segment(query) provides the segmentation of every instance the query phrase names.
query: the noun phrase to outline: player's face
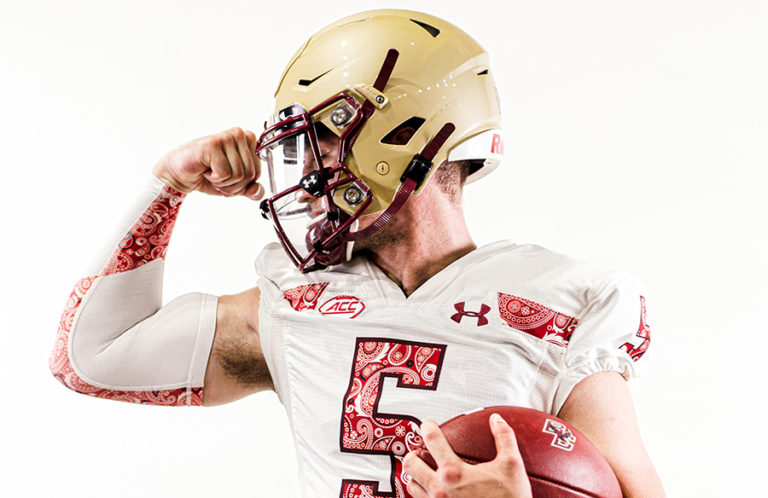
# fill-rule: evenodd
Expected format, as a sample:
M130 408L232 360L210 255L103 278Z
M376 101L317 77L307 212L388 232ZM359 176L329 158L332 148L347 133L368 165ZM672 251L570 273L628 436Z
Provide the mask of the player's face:
M337 165L339 138L329 130L318 127L317 133L318 143L318 147L320 155L319 160L323 168L330 169ZM324 213L323 201L323 197L316 197L305 191L303 191L300 200L303 203L309 203L311 206L312 216L316 217ZM304 168L302 174L304 176L312 172L316 167L311 148L307 147L304 154ZM328 180L334 181L335 177Z
M268 127L260 137L257 149L262 160L268 167L272 196L261 204L262 214L272 221L283 246L299 269L312 268L317 265L333 265L342 260L346 245L342 235L357 223L357 219L372 201L369 188L349 170L345 164L339 163L341 140L337 133L348 138L350 130L344 126L361 121L360 106L350 97L343 95L321 109L307 111L299 105L290 106L280 111L273 119L274 124ZM340 109L351 109L350 122L339 122ZM322 113L329 110L333 111L328 125L323 122ZM357 206L357 212L350 212L350 206ZM337 205L337 201L345 202L343 206ZM328 126L335 126L332 131Z
M339 137L323 126L317 126L316 130L320 155L320 160L323 167L327 169L334 168L337 164ZM369 226L378 219L379 213L363 215L359 218L358 231ZM304 202L312 202L312 210L315 217L322 212L322 199L313 197L307 194L308 199ZM385 234L377 238L382 241L389 240L399 231L395 229L389 235ZM363 248L369 248L370 244L360 241L356 244ZM338 179L338 174L336 174L327 181L332 182ZM305 168L309 168L306 164L312 164L311 158L305 161ZM373 246L378 247L380 244L373 240ZM305 174L309 173L309 169L306 169Z

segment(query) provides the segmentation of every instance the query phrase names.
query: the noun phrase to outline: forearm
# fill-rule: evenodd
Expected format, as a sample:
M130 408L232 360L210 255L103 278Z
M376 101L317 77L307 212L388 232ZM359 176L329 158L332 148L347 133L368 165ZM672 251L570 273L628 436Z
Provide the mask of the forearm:
M67 387L82 394L133 402L166 405L201 405L205 369L216 324L216 297L199 294L188 294L173 301L161 309L162 299L161 293L164 259L175 220L184 195L155 179L139 204L145 205L133 212L134 221L97 274L80 280L71 294L61 319L53 353L50 360L51 372Z

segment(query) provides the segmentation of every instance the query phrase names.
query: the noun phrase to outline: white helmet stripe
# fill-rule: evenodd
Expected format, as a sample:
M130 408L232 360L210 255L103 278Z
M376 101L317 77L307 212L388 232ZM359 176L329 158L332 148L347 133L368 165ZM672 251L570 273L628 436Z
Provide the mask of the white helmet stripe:
M484 160L484 166L469 176L466 183L472 182L486 175L499 166L503 157L504 144L502 130L498 129L490 129L472 137L464 141L456 146L448 152L448 161L475 160Z

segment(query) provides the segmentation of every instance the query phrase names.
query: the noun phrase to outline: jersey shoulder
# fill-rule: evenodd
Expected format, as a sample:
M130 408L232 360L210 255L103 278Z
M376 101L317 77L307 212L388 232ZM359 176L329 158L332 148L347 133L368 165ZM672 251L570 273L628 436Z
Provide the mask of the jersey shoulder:
M516 244L506 241L500 241L478 249L475 255L465 261L459 260L459 268L452 285L458 288L475 288L479 290L518 295L542 303L547 303L573 311L581 309L589 302L614 287L624 285L639 285L636 278L626 273L605 269L578 259L535 244Z

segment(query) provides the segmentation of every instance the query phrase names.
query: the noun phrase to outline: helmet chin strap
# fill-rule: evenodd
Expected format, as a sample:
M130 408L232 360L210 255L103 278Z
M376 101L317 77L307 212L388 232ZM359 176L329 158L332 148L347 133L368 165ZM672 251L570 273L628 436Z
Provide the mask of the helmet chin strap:
M345 248L345 261L348 261L352 259L355 241L351 240L344 240ZM354 233L359 225L359 220L355 220L351 226L350 230Z
M413 193L426 179L433 166L432 160L440 148L455 129L455 125L447 122L425 147L420 154L415 155L401 177L401 186L398 190L392 202L382 214L368 227L360 231L346 233L343 237L346 242L361 240L377 232L387 224L403 206Z

